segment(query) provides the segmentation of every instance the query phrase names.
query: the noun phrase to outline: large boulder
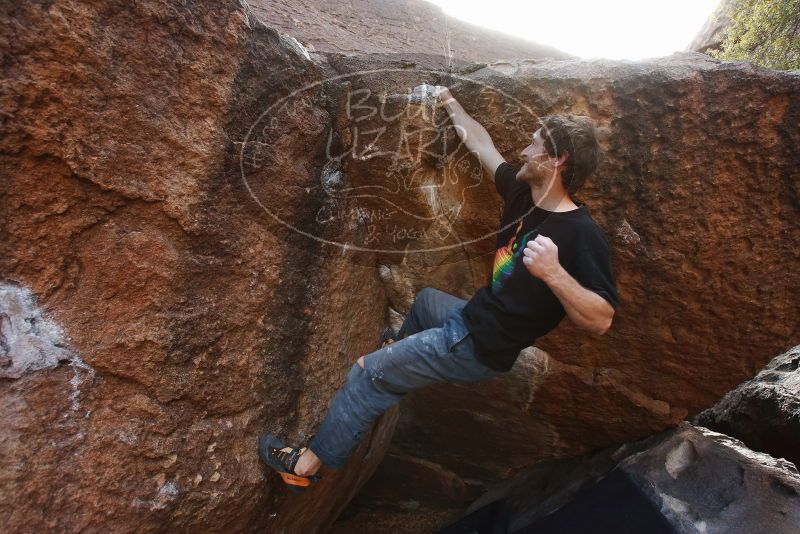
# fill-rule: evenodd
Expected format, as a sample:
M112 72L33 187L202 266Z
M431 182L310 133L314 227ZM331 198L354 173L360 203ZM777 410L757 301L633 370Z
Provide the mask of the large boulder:
M736 439L684 423L678 429L657 441L647 450L629 457L619 466L679 532L738 533L742 534L763 531L779 534L791 534L800 522L800 474L794 464L749 449Z
M377 271L279 224L260 209L243 182L237 150L257 116L286 93L319 79L320 71L299 44L264 26L241 2L198 1L186 6L167 1L124 2L68 1L1 4L0 36L3 52L0 143L2 248L0 252L2 339L0 397L4 422L0 444L0 519L6 531L236 531L292 528L309 533L330 523L379 462L390 439L396 413L386 414L352 457L355 467L325 476L315 499L288 498L280 481L267 476L256 455L256 437L268 427L299 443L317 428L329 400L357 356L374 349L385 320L386 305ZM282 205L282 221L301 226L316 210L317 197L304 189L318 185L323 162L315 151L323 147L331 119L324 106L312 100L280 118L285 146L251 174L268 176L280 186L269 191Z
M441 385L413 394L403 402L392 457L413 456L440 464L445 472L457 472L468 482L500 480L520 467L548 458L561 458L650 435L710 407L738 383L757 374L768 358L800 340L796 309L800 288L797 216L800 151L800 76L737 63L719 62L699 54L685 53L646 62L589 61L503 62L457 77L454 93L470 114L487 127L501 153L513 162L536 126L536 114L571 113L591 115L598 124L605 160L580 195L611 242L621 304L609 333L599 338L581 331L567 320L520 357L514 369L505 376L477 386ZM475 176L475 159L461 159L462 146L446 162L459 161L452 172L445 162L445 190L458 182L461 193L443 193L431 203L451 212L451 233L439 243L461 247L433 251L430 233L412 244L428 251L385 260L390 305L402 314L416 291L428 285L467 298L488 279L492 256L492 240L479 238L497 227L500 202L490 181ZM424 161L413 169L421 176L429 176L437 166ZM399 491L397 501L414 498ZM353 168L362 169L371 162L357 162ZM371 485L380 484L381 470Z
M697 415L695 423L732 436L744 442L750 448L778 458L784 458L800 466L800 346L774 358L756 377L741 384L727 394L714 406Z

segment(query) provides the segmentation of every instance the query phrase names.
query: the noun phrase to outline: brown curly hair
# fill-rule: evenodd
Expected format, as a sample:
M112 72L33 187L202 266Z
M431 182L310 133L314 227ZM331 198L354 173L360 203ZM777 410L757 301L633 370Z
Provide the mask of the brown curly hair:
M589 117L568 115L549 115L539 119L544 139L544 146L548 154L552 157L557 157L565 151L569 154L562 176L562 182L567 192L571 195L577 192L597 167L600 156L600 150L596 137L596 130L593 122Z

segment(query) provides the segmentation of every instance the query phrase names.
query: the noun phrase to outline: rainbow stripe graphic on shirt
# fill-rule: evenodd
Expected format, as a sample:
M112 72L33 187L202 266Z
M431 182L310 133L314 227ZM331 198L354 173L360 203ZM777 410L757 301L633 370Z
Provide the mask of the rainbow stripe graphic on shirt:
M513 270L514 262L514 247L516 238L522 226L521 220L514 234L505 246L502 246L496 250L493 267L492 278L492 291L496 293Z
M531 235L538 232L533 230L526 233L521 240L517 240L518 235L522 227L523 223L521 220L513 235L509 240L505 246L502 246L496 250L493 267L491 287L493 294L497 292L513 271L516 259L521 255L523 249L519 243L526 243Z

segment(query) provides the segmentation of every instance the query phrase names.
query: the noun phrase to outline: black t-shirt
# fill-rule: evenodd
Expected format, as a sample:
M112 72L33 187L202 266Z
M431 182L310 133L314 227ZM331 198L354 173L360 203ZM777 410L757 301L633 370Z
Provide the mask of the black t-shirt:
M495 182L498 193L504 198L504 208L496 243L496 249L491 280L472 297L463 310L463 316L475 342L479 360L496 371L507 371L511 369L520 351L557 326L566 314L562 304L542 280L530 274L522 261L525 244L540 234L550 238L558 248L559 264L584 287L602 296L616 309L618 305L618 295L612 271L610 248L600 228L592 218L586 205L581 203L577 209L564 212L553 212L534 207L529 184L515 180L519 168L504 162L496 169Z

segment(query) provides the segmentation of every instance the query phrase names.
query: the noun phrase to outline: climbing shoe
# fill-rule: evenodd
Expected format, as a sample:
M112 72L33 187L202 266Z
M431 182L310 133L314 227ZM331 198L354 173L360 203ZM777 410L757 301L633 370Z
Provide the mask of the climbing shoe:
M381 348L382 348L395 342L396 340L396 336L391 329L387 327L383 332L381 336Z
M279 474L289 489L295 492L303 492L312 484L321 479L320 475L302 476L295 474L294 470L300 456L306 449L286 446L273 433L265 433L260 436L258 443L258 449L261 460Z

